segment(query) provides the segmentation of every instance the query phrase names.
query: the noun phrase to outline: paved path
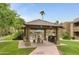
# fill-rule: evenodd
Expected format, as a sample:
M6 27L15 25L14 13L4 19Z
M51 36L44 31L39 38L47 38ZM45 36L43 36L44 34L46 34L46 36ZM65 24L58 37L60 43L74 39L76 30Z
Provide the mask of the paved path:
M19 48L36 48L36 46L32 44L30 45L32 46L27 46L23 43L26 43L22 40L19 40L18 47Z
M37 47L30 55L59 55L59 53L55 44L48 42L44 42L44 43L38 46Z

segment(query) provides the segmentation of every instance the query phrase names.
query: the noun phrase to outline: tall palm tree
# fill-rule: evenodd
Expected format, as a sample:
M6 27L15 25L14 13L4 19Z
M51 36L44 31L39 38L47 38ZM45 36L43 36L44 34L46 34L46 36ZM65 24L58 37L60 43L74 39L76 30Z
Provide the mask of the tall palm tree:
M44 11L40 11L41 17L42 15L42 20L45 18L43 17L45 14L45 12Z
M56 24L59 24L59 21L57 19Z

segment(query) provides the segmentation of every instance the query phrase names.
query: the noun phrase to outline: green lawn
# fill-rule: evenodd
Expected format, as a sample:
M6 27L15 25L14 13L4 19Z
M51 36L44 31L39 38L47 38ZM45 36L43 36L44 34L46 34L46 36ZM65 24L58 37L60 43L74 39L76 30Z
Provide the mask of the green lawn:
M68 44L63 46L58 46L58 49L62 54L67 55L79 55L79 42L68 41L62 40L61 43Z
M0 55L27 55L32 52L35 48L29 48L25 49L27 48L21 48L23 49L18 48L18 42L16 41L13 41L9 42L0 42Z

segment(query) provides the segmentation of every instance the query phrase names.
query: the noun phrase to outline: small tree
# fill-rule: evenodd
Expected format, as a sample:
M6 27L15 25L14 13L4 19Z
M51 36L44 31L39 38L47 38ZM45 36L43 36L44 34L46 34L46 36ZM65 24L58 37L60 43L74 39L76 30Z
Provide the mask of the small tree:
M62 36L63 39L70 40L71 38L70 34L68 32L64 32Z
M0 36L4 36L14 33L14 31L18 31L21 30L22 27L24 23L24 19L21 18L16 12L17 11L12 10L10 6L10 4L4 3L0 3Z

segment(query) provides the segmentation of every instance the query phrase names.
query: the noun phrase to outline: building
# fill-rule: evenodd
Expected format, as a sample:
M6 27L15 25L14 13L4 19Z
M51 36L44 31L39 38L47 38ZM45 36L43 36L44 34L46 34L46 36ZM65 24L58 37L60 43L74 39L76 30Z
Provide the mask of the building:
M73 34L72 32L73 37L76 37L74 38L79 39L79 18L76 18L72 23L72 28L70 28L74 30L72 30Z
M74 21L70 22L64 22L63 24L63 28L64 26L63 32L67 32L71 35L69 36L76 38L74 39L79 39L79 18L76 18Z

